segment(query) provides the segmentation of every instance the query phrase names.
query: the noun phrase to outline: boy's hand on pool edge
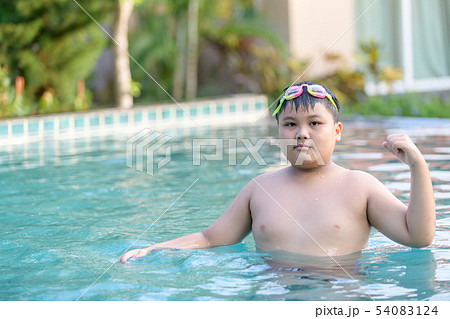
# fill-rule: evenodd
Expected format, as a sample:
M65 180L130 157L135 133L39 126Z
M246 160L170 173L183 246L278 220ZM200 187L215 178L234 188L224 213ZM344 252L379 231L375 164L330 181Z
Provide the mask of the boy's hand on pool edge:
M124 263L128 263L128 261L132 261L138 258L146 256L148 254L148 250L146 249L135 249L125 253L120 257L119 262Z
M385 149L393 154L403 162L411 167L421 162L425 162L425 161L420 151L407 134L391 134L386 137L386 141L383 142L382 145Z

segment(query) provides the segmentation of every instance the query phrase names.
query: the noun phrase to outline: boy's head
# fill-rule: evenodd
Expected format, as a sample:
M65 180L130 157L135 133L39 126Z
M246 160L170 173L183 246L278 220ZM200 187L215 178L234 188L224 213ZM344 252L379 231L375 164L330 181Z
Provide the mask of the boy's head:
M278 124L279 116L288 104L295 107L297 112L299 106L308 112L311 107L312 110L317 102L322 102L328 109L331 113L336 124L338 122L339 114L341 108L339 102L332 92L326 87L316 83L315 82L305 81L285 88L281 97L277 100L276 104L277 106L273 114L276 118Z

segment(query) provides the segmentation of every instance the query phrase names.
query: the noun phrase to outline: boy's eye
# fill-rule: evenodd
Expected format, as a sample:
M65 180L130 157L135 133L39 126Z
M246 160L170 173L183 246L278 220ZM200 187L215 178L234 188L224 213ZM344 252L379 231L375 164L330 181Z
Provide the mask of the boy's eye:
M319 122L314 121L309 124L312 126L320 125L319 124Z
M284 125L290 127L296 126L295 125L295 123L289 122Z

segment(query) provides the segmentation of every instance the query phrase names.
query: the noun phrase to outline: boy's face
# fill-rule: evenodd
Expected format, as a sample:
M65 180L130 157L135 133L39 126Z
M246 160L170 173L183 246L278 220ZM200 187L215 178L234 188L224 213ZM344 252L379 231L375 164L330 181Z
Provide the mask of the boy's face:
M285 155L289 161L293 166L305 169L312 169L330 163L335 144L341 138L342 124L339 122L335 124L332 113L320 102L315 104L314 109L304 110L300 107L296 110L292 103L288 104L279 116L278 130L280 139L290 139L288 147L283 147L286 151Z

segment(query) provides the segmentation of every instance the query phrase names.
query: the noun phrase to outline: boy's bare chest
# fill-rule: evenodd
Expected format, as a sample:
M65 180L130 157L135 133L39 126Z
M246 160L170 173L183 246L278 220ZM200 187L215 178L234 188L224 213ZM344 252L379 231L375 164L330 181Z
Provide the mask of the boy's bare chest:
M279 229L283 231L298 229L305 227L314 231L329 231L338 229L342 229L344 223L348 224L353 219L358 216L360 212L354 202L346 201L342 198L324 197L317 195L308 195L288 196L281 194L278 196L271 196L271 198L258 197L251 202L251 211L253 224L261 225L263 229Z
M355 192L351 194L334 190L329 187L323 187L319 189L307 189L287 187L278 187L264 190L253 196L251 201L252 227L253 233L258 246L267 249L281 249L314 254L317 249L316 241L320 243L325 247L332 249L345 245L345 241L364 241L368 234L369 228L365 214L365 202L363 196ZM299 244L304 248L297 248Z

